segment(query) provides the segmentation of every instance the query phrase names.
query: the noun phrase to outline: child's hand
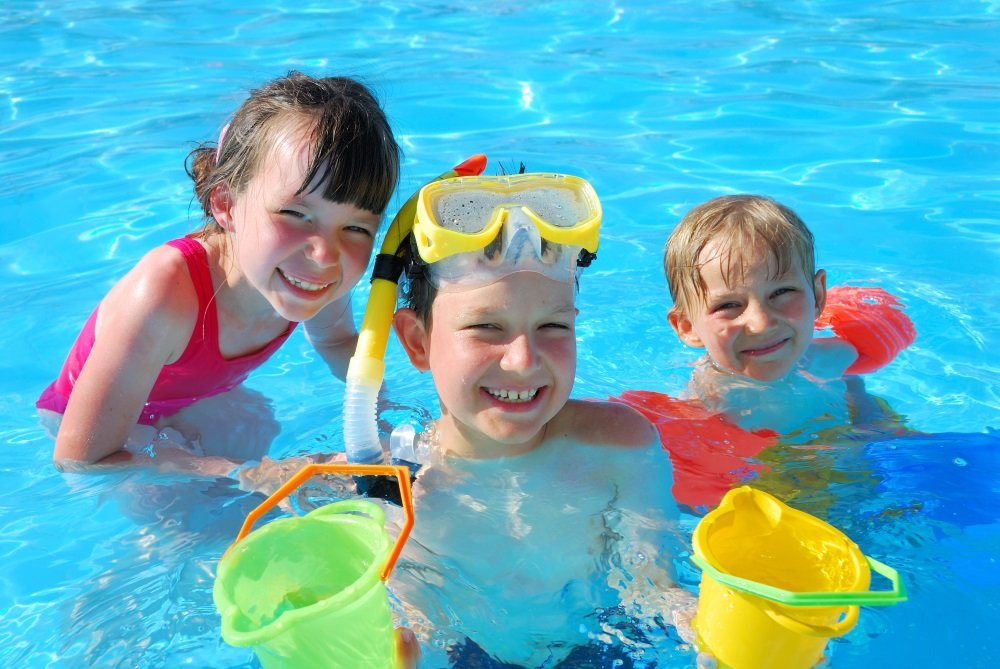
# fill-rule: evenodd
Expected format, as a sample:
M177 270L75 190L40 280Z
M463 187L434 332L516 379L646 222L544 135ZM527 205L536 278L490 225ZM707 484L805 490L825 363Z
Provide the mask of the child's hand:
M696 612L697 599L693 603L672 612L672 621L677 632L681 639L697 649L696 636L692 623ZM716 658L706 651L698 651L696 659L697 669L716 669L718 664Z
M718 665L717 660L711 654L704 652L699 652L696 659L697 665L697 669L716 669Z
M256 465L245 465L239 468L235 473L240 489L249 492L254 492L269 496L275 492L296 473L306 465L326 461L326 457L319 455L295 456L278 460L273 459L266 456Z
M400 628L396 630L396 646L398 665L401 669L416 669L421 653L418 641L413 631L406 628Z
M666 593L666 597L672 602L671 611L671 620L678 634L683 641L694 646L696 641L696 635L692 624L697 608L697 598L681 588L671 588L676 592Z

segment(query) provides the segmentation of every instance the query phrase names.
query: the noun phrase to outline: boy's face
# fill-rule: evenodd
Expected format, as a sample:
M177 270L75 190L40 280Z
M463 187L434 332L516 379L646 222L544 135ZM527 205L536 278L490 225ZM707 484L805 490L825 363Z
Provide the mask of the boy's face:
M438 292L432 307L432 322L428 330L412 310L400 309L395 318L396 331L416 368L431 371L441 403L442 418L439 424L442 443L468 457L501 457L531 450L545 438L545 425L565 406L574 382L576 362L575 288L531 272L517 272L491 285L459 292Z
M701 276L705 287L705 300L693 298L690 315L673 308L668 318L681 339L690 346L704 348L715 365L723 370L763 381L777 380L788 374L806 351L812 339L815 319L826 301L825 272L819 270L814 277L806 277L796 257L785 274L775 277L771 276L775 262L768 250L745 251L746 273L742 278L735 271L728 282L724 272L730 251L711 242L700 253Z

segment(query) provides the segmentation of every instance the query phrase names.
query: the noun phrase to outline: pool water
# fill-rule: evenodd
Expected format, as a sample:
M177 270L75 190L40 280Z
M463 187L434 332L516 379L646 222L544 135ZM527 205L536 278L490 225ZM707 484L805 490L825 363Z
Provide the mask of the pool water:
M858 628L829 647L831 667L992 666L1000 662L995 625L1000 618L1000 396L1000 331L998 135L1000 5L994 0L788 3L708 0L580 2L231 2L10 2L0 18L0 212L0 398L0 667L252 667L253 655L222 642L211 593L217 560L259 498L242 493L230 482L135 472L91 476L59 475L51 465L51 441L39 425L33 406L98 299L144 252L199 225L183 158L196 142L214 138L247 89L290 69L361 77L379 93L406 153L398 202L423 181L475 152L487 153L491 167L571 172L591 180L605 207L600 256L581 281L577 397L606 397L630 388L682 393L696 355L677 342L664 317L669 304L661 269L662 244L673 225L695 204L724 193L759 192L788 204L811 226L831 284L878 285L901 297L919 333L915 344L865 382L922 436L873 436L827 446L789 444L768 456L768 486L837 524L868 553L903 573L911 601L889 609L864 608ZM342 384L331 378L299 331L247 384L269 396L282 431L271 448L275 457L340 448ZM387 415L392 422L437 415L436 398L392 342L386 377L400 408ZM661 667L693 666L693 653L667 634L648 654ZM680 560L682 582L694 591L699 574ZM355 313L360 313L368 289L358 286Z

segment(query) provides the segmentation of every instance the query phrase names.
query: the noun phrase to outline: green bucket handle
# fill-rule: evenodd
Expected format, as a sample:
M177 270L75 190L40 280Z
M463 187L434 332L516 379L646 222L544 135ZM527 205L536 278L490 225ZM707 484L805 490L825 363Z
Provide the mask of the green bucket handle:
M904 586L896 570L870 557L864 556L871 569L888 579L892 585L892 590L886 591L840 592L793 592L722 572L717 569L701 556L693 554L691 558L692 562L717 582L734 589L782 604L793 606L841 606L850 605L887 606L907 601L908 597Z

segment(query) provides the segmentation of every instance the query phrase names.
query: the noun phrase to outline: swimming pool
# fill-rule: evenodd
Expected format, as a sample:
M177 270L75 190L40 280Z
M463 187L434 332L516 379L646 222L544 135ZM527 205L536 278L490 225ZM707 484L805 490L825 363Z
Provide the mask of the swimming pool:
M812 228L831 282L881 285L903 298L920 335L895 363L868 378L869 391L887 399L914 429L943 438L872 445L837 458L822 510L870 553L904 573L912 600L891 609L865 609L857 630L831 646L833 667L991 665L1000 661L994 626L1000 618L1000 463L987 429L1000 427L1000 367L989 353L1000 347L997 204L1000 155L997 70L1000 5L995 2L903 1L865 7L853 2L432 2L352 3L218 2L38 3L12 0L0 20L4 77L0 82L0 314L0 439L3 455L0 525L0 665L24 667L253 667L251 654L224 645L210 596L216 560L256 501L223 482L179 479L136 472L113 476L61 476L50 466L51 444L37 424L32 403L55 373L83 321L106 290L144 251L197 225L182 160L194 142L214 137L247 88L290 69L361 76L379 92L406 153L402 193L473 152L486 152L496 164L577 173L593 182L606 208L600 258L582 281L578 396L608 396L630 387L680 392L694 357L669 331L660 258L665 234L688 208L719 193L764 192L792 206ZM271 397L283 431L271 451L278 455L339 448L341 390L299 334L248 382ZM429 387L392 344L387 376L392 392L437 412ZM692 654L666 645L658 666L691 666ZM810 462L803 451L789 470Z

